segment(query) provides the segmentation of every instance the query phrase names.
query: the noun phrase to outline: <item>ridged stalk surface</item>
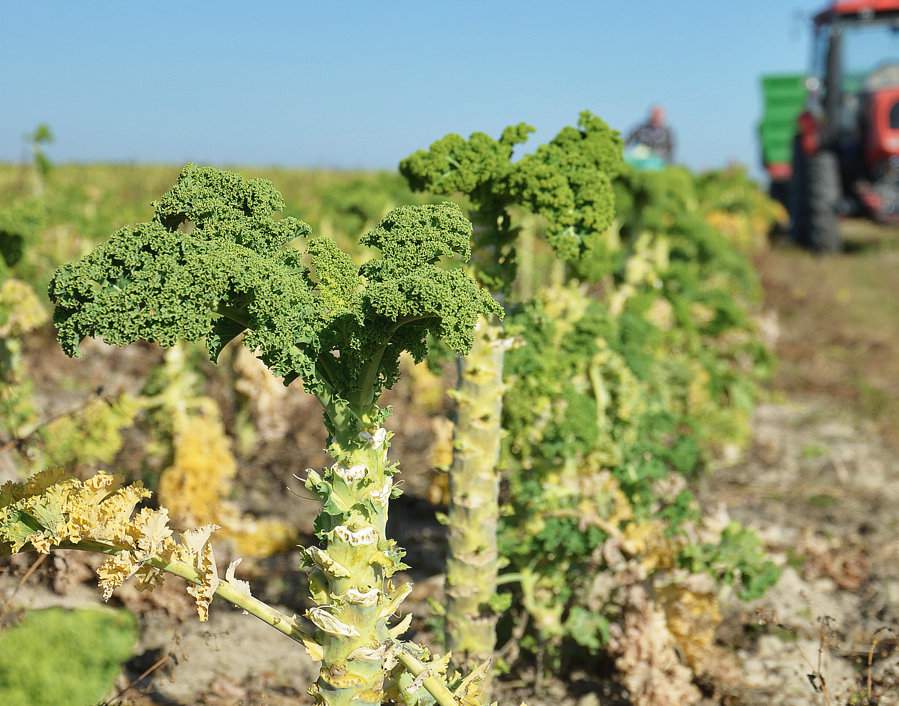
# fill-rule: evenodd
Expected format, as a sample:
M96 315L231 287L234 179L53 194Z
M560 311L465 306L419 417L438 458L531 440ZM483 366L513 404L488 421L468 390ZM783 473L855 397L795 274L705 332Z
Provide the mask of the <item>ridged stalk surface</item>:
M326 547L307 550L306 559L309 568L311 597L316 605L305 614L316 627L315 644L310 648L322 661L320 676L312 690L317 702L329 706L380 706L384 699L385 658L393 643L387 622L410 590L409 584L394 588L390 577L401 568L402 552L385 536L389 501L393 487L392 475L396 471L387 461L388 435L380 425L358 433L353 424L350 430L336 429L328 450L335 463L321 474L310 470L307 487L317 493L324 504L317 523L318 535Z
M453 394L457 405L457 422L454 443L454 456L449 478L450 494L448 513L449 532L446 583L446 641L457 668L467 671L492 658L495 645L496 614L491 607L491 599L495 596L498 567L497 530L499 510L499 476L497 468L500 453L503 386L503 358L507 344L500 326L482 319L479 324L472 351L461 363L460 384Z

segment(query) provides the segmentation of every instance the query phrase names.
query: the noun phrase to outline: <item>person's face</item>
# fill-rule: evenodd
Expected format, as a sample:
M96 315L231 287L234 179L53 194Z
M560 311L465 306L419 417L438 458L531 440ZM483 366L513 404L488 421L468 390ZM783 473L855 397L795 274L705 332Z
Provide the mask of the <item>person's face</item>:
M650 115L650 120L652 125L656 127L664 126L665 120L665 111L661 108L652 108Z

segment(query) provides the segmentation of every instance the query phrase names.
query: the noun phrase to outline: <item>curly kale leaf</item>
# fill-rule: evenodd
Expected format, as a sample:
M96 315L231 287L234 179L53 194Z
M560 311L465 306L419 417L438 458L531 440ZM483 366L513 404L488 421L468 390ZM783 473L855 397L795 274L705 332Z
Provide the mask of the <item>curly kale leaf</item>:
M612 181L622 168L621 138L599 118L586 111L581 114L577 127L566 127L554 138L531 154L513 161L514 146L525 142L533 128L523 123L506 128L498 140L478 131L466 139L456 134L450 134L403 160L399 169L413 189L443 195L462 195L470 205L473 219L478 226L475 236L476 251L482 255L476 261L479 278L490 286L506 290L516 275L515 242L518 232L509 209L518 206L542 217L546 224L547 239L559 257L568 261L576 260L601 243L614 218L614 197Z
M174 188L155 204L155 221L123 228L81 260L60 268L51 282L50 295L56 306L55 317L60 343L68 354L75 355L82 337L101 337L112 345L125 345L142 339L170 347L180 340L204 340L213 357L239 332L248 329L246 342L280 376L310 375L313 366L317 324L324 317L321 304L313 293L298 252L290 250L271 250L272 234L277 232L282 243L307 234L308 226L293 219L274 220L272 208L281 198L270 184L188 164Z
M577 127L566 126L549 142L515 163L507 178L507 186L517 202L527 206L546 220L548 240L559 256L566 260L576 260L597 243L612 223L615 215L613 180L622 168L621 137L603 121L587 110L580 115Z
M283 198L269 181L262 179L246 179L238 174L211 168L205 168L188 165L181 173L174 187L154 204L155 220L171 231L191 223L196 230L195 237L219 241L226 240L246 247L261 255L272 255L293 240L310 232L309 226L293 218L274 219L284 207Z
M360 297L361 324L342 321L323 335L324 350L339 349L340 356L329 361L346 388L353 390L348 399L364 406L366 394L376 393L393 385L398 374L399 355L408 350L418 362L427 354L430 335L455 352L464 355L471 347L474 326L481 315L501 315L500 307L462 268L443 266L442 260L466 262L470 252L471 225L456 205L446 204L397 207L361 240L363 244L379 250L381 255L361 266L359 274L365 285Z
M154 221L124 228L79 261L59 268L50 287L59 339L66 352L74 356L83 337L100 337L117 346L143 340L170 346L180 340L204 340L213 358L235 336L245 331L245 344L287 382L301 376L308 390L362 409L373 403L379 393L396 380L399 354L406 349L419 359L426 353L428 335L435 335L456 352L467 352L478 315L497 312L496 304L463 270L442 261L468 259L471 226L457 207L450 204L398 208L388 214L363 242L381 251L380 256L359 268L330 238L307 238L304 252L287 245L309 234L309 226L295 219L276 217L284 202L269 181L245 179L234 173L187 165L173 188L156 203Z
M401 161L399 169L413 190L448 196L464 193L482 205L498 197L495 184L510 171L514 146L525 142L534 128L524 123L506 127L499 141L481 132L475 132L467 140L458 134L452 133L436 141L426 150L420 150Z

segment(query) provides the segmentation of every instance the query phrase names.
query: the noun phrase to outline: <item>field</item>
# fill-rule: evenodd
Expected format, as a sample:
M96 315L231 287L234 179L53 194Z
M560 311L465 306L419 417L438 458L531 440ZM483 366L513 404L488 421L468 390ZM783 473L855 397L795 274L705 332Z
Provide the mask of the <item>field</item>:
M504 297L523 303L506 315L505 408L495 433L501 478L499 520L500 586L490 603L497 638L493 698L501 704L607 706L899 704L899 275L899 233L862 223L847 223L847 252L828 258L812 256L767 233L775 217L750 230L721 227L723 207L679 203L687 175L674 173L671 184L616 181L620 242L585 264L560 268L551 224L557 213L517 202L509 209L522 231L517 278ZM157 493L139 507L167 506L176 529L216 523L219 575L234 557L257 598L291 616L308 615L320 605L315 580L296 571L324 530L314 522L335 481L306 481L331 464L319 401L296 381L286 388L240 346L229 344L214 365L198 344L169 348L141 341L118 349L91 337L77 360L64 355L48 319L19 334L3 329L20 366L4 403L18 414L16 393L28 387L29 399L18 424L4 420L0 480L18 482L29 472L56 465L83 481L106 469ZM38 703L37 691L59 655L50 650L34 675L8 665L9 641L18 633L24 652L66 638L64 617L97 622L114 637L80 649L98 657L83 664L88 678L71 704L315 704L306 692L318 673L318 663L288 637L219 600L202 623L180 578L148 593L125 581L102 610L95 575L103 556L70 548L72 537L49 555L26 549L0 560L0 703ZM401 358L399 381L383 395L403 495L393 498L387 532L407 553L393 580L415 584L401 611L413 614L410 636L437 655L445 650L447 552L457 530L449 418L461 408L456 358L449 348L425 365ZM162 165L60 165L48 179L39 222L14 273L51 309L45 294L55 268L85 255L123 225L149 221L156 201L176 182L180 168ZM235 168L245 177L267 177L284 196L284 215L301 218L358 260L378 263L374 249L357 243L393 206L445 200L438 188L414 194L399 174ZM22 166L0 165L0 208L28 200L30 173ZM751 188L727 173L695 186L700 204L721 203L717 183ZM406 692L409 703L434 703L421 687L423 677ZM490 266L478 261L477 222L474 260L486 282ZM642 240L643 227L666 238Z
M778 313L781 336L778 352L781 363L777 378L777 387L792 396L813 394L844 402L863 417L875 422L879 430L894 444L899 434L896 405L899 400L897 322L899 318L899 279L891 274L899 261L899 237L894 230L858 221L850 221L845 226L848 251L833 258L813 258L791 249L777 249L758 259L769 307Z

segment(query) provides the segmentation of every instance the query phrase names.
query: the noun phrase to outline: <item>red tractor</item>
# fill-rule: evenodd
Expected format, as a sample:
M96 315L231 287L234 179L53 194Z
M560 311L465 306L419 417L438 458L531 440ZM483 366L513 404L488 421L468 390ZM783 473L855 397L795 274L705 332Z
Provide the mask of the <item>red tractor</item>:
M793 234L798 244L823 252L840 250L839 216L865 216L881 222L899 222L899 0L843 0L834 3L814 16L814 45L811 72L806 81L808 96L806 107L798 117L798 129L793 143L789 203Z

